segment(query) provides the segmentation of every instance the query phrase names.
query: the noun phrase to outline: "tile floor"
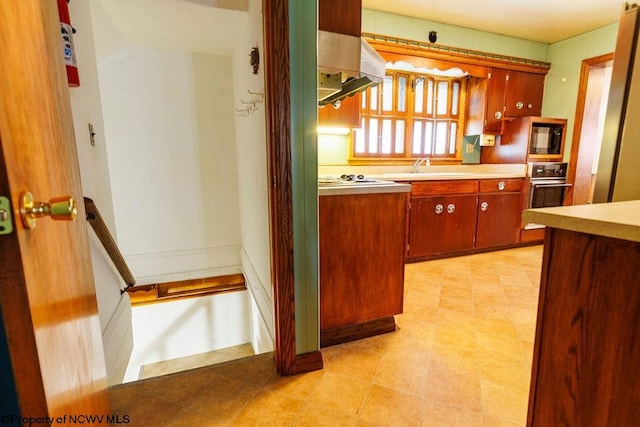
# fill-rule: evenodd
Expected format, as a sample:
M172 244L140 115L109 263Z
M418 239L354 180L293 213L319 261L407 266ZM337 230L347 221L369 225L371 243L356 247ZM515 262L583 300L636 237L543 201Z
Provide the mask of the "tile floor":
M398 328L396 332L323 349L325 369L292 377L280 377L275 372L271 353L236 361L116 386L110 392L114 412L129 416L129 425L160 426L258 425L287 426L457 426L472 427L525 426L542 252L541 245L510 250L406 265L405 278L405 313L396 317Z

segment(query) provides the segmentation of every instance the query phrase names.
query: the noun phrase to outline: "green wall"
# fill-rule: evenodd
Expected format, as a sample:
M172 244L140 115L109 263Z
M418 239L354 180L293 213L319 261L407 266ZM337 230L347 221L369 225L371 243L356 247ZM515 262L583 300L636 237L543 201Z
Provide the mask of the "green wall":
M415 18L366 9L364 9L362 15L362 31L421 41L428 41L428 33L432 30L438 33L437 43L443 45L466 48L480 51L520 57L542 61L547 61L548 49L548 44L491 33Z
M615 48L618 24L616 23L549 45L549 61L552 65L546 78L542 112L543 116L568 119L565 152L565 161L568 161L571 150L571 145L581 67L583 60L613 52Z
M319 315L317 205L317 57L316 50L317 9L315 1L289 0L290 31L289 40L290 44L291 122L293 210L294 271L296 355L319 350Z

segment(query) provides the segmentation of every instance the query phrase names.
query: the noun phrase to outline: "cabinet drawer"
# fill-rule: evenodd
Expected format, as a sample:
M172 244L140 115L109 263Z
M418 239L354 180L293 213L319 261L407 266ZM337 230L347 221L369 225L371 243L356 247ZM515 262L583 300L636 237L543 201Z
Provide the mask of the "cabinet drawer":
M428 182L418 181L414 181L410 184L412 185L411 196L447 195L460 194L470 194L478 192L478 180L460 180L458 181L432 181Z
M523 179L519 178L511 178L507 179L485 179L480 181L480 193L495 192L520 192L522 189Z

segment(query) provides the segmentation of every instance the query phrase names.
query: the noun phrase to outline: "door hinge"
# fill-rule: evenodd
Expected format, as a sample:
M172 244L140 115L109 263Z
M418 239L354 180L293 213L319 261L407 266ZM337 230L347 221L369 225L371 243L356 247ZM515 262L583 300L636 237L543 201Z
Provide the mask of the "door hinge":
M0 235L9 234L13 231L12 219L10 202L8 198L0 195Z

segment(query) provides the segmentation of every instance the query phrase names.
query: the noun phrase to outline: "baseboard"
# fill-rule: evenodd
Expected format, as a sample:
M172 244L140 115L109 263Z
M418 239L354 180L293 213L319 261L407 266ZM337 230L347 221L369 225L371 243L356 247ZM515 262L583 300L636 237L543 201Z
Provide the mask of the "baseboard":
M253 266L246 252L242 248L241 253L242 271L245 277L247 288L250 294L252 304L255 304L257 310L252 310L252 312L256 311L259 316L260 324L258 325L261 329L266 327L267 334L270 338L270 348L273 348L273 338L275 335L273 323L274 314L273 309L273 299L271 293L267 291L267 288L260 278ZM258 349L254 348L257 354L262 353Z
M133 348L133 336L131 314L131 307L128 295L124 293L117 306L102 335L106 366L109 385L117 384L121 383L124 377Z
M339 344L386 333L396 331L396 326L394 316L389 316L382 318L347 326L323 330L320 331L320 346L325 347Z

